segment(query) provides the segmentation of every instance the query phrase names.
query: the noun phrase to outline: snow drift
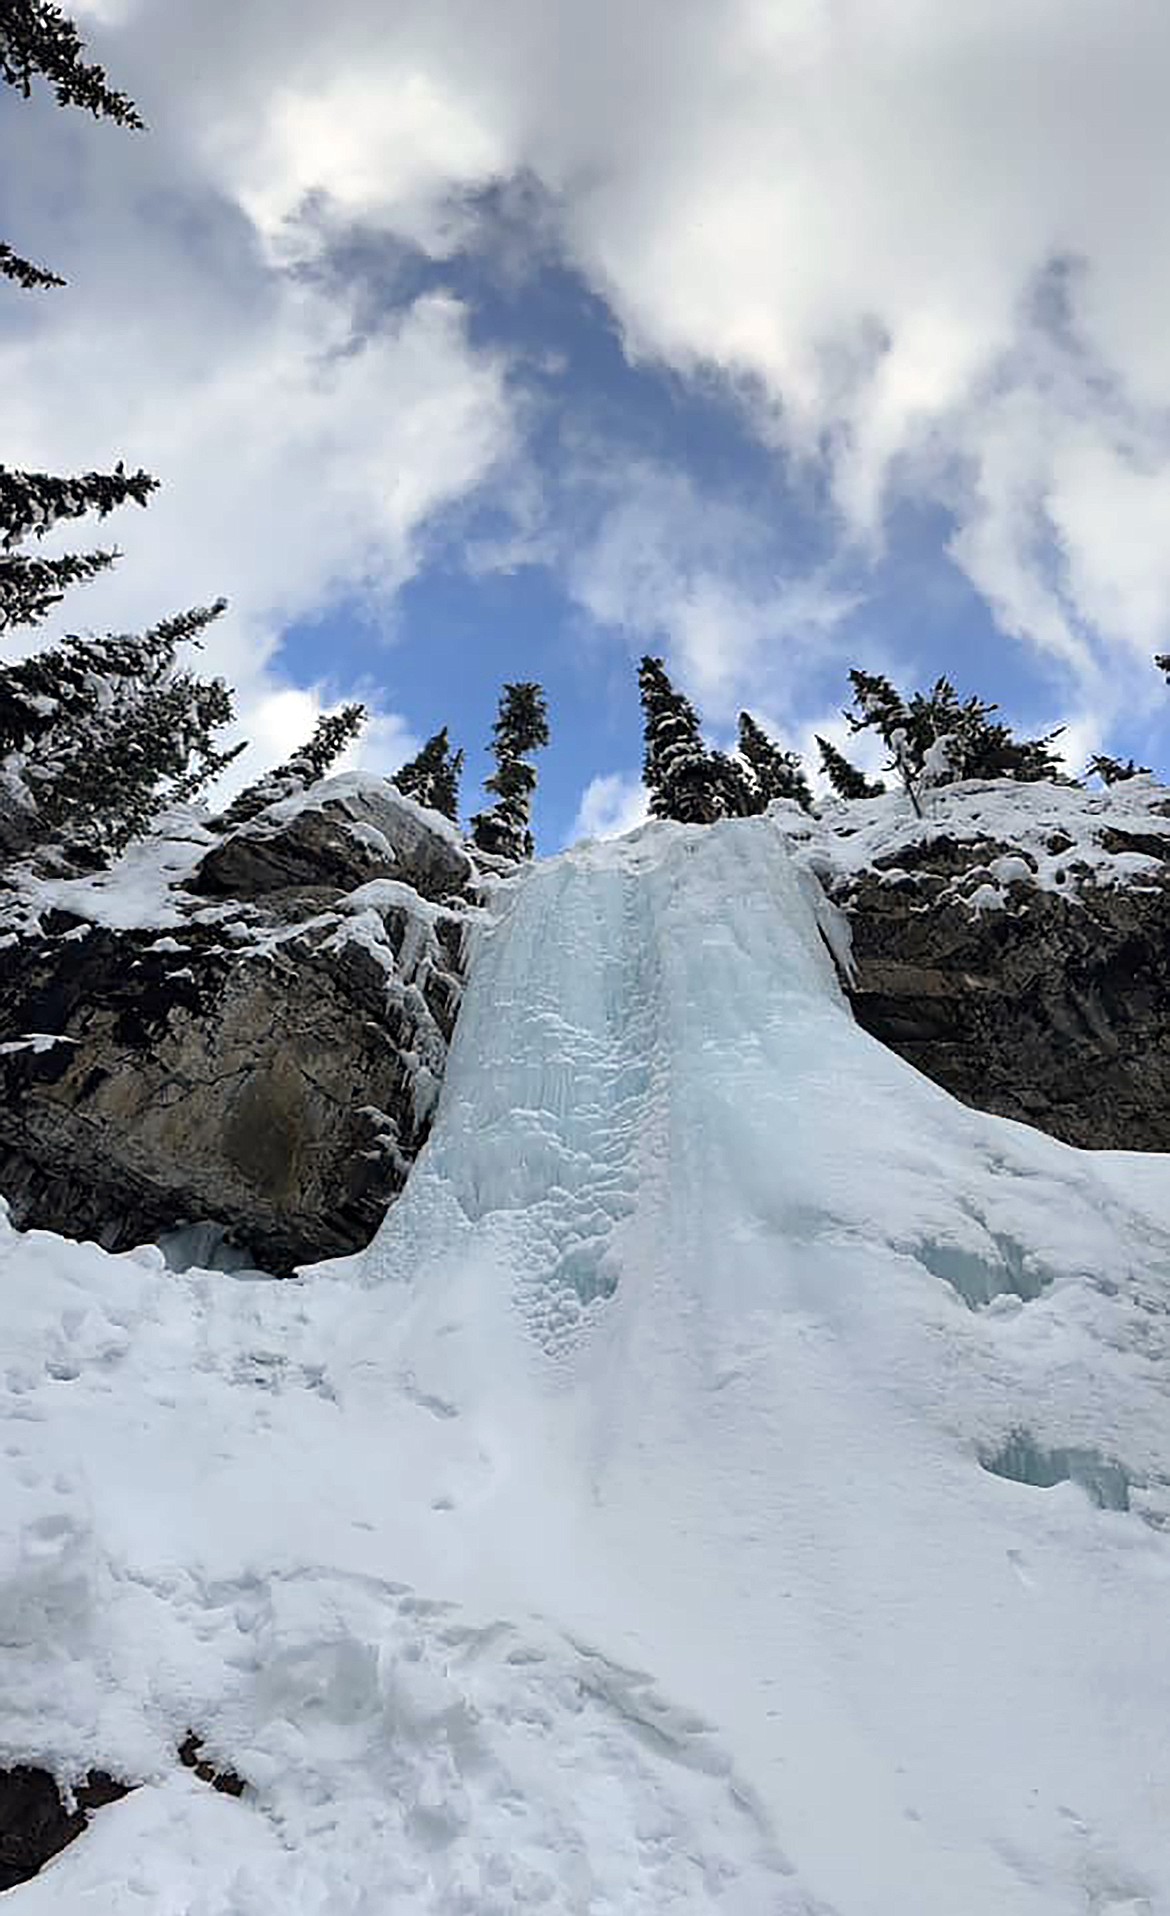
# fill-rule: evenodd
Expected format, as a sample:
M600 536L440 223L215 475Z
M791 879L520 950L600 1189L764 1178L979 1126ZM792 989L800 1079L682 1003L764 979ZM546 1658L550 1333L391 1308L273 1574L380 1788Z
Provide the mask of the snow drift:
M1170 1482L1170 1203L1163 1160L1078 1152L958 1105L858 1030L840 998L813 899L770 821L694 828L658 826L542 864L507 887L476 955L431 1140L369 1253L280 1286L12 1232L3 1245L8 1321L0 1619L6 1689L2 1754L76 1777L97 1766L142 1783L14 1898L33 1916L149 1909L179 1916L719 1912L726 1916L1071 1916L1169 1910ZM239 1801L216 1796L176 1761L189 1730L249 1785Z

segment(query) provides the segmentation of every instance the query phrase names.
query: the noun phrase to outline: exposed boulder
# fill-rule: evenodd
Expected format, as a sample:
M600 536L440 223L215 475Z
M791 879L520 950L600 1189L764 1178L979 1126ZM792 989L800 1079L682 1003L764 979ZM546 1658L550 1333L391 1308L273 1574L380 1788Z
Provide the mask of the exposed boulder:
M38 908L5 952L0 988L0 1187L19 1226L43 1226L119 1249L196 1222L214 1221L263 1268L282 1274L302 1262L355 1250L371 1237L427 1134L459 1000L473 866L451 829L372 779L333 780L211 849L148 925L129 923L107 903L95 914L95 887L61 881L40 888ZM193 889L233 845L234 871L251 899L210 904Z
M99 1771L92 1771L66 1796L50 1772L26 1764L0 1770L0 1893L29 1880L53 1857L70 1844L86 1829L92 1812L127 1795L129 1786Z
M842 978L860 1023L928 1076L973 1107L1027 1122L1066 1142L1085 1147L1170 1152L1170 797L1148 781L1130 781L1106 794L1058 786L966 785L938 795L926 820L911 820L896 797L828 810L821 826L807 829L808 856L847 922L851 952Z
M435 828L444 821L400 795L389 782L345 774L313 786L311 805L301 795L270 807L210 849L191 878L190 888L200 894L251 901L277 893L316 887L344 893L375 878L395 878L432 902L466 894L472 875L472 860L453 832Z

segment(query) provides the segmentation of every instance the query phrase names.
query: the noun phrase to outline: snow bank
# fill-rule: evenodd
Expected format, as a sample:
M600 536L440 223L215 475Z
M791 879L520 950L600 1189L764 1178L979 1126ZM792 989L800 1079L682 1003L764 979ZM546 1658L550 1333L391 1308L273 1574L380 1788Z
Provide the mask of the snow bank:
M75 1776L95 1764L143 1783L18 1895L36 1916L148 1909L205 1916L502 1916L506 1913L945 1916L1149 1916L1170 1907L1164 1756L1170 1673L1170 1417L1167 1413L1170 1201L1164 1162L1079 1152L959 1106L858 1030L842 1002L800 875L773 820L656 827L549 862L498 894L500 917L481 937L431 1140L370 1253L280 1286L11 1233L0 1246L7 1312L0 1616L8 1694L2 1751ZM250 1785L239 1802L213 1796L174 1754L188 1728Z
M16 935L35 929L42 914L54 910L70 913L85 921L119 930L166 929L181 924L186 914L181 888L216 839L200 814L192 807L172 808L153 835L134 843L110 869L78 878L52 879L37 877L31 870L8 873L15 889L4 900L3 923L0 927L0 946L13 942ZM223 907L212 907L215 916L223 916Z
M1086 886L1149 885L1163 876L1170 839L1170 792L1150 776L1136 776L1105 789L1006 780L970 781L922 793L923 817L916 816L909 798L899 790L865 802L825 800L816 819L784 801L772 808L773 820L832 890L876 872L893 884L921 865L923 850L938 840L949 841L957 851L970 847L970 860L957 859L950 892L976 910L1001 908L1017 883L1076 898Z

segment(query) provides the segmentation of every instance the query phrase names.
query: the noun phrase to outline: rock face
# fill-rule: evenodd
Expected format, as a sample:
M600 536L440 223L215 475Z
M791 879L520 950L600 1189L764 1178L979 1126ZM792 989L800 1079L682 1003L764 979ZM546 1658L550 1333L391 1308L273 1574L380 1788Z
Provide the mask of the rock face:
M821 874L851 933L852 971L843 980L860 1023L932 1079L975 1108L1023 1121L1075 1146L1170 1152L1170 802L1154 788L1114 795L1035 792L1025 786L1009 794L959 790L934 820L861 847L845 843L821 853Z
M265 1269L284 1274L301 1262L351 1251L369 1240L426 1136L459 1000L473 868L453 833L375 780L327 780L307 802L274 808L207 853L182 890L171 893L170 922L145 926L103 924L60 906L68 885L55 887L57 903L5 950L0 995L0 1185L18 1225L39 1225L122 1249L196 1221L215 1221Z
M71 1792L71 1801L67 1803L54 1777L44 1769L24 1765L0 1770L0 1893L32 1879L47 1862L87 1829L91 1813L125 1796L129 1786L94 1770Z

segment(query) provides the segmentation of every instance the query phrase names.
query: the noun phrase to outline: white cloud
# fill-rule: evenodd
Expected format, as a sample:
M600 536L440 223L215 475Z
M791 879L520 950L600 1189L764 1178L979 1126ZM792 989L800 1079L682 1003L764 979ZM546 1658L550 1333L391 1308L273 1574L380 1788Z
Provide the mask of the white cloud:
M582 839L605 839L619 836L645 822L648 815L646 792L639 774L612 773L593 777L584 792L568 838L569 844Z
M59 471L106 467L119 455L158 474L163 484L144 514L128 507L101 529L126 550L124 562L67 601L66 617L83 628L139 629L172 611L225 594L231 609L206 635L204 663L236 685L243 730L265 735L272 714L291 709L274 654L287 623L326 612L334 600L367 595L372 652L389 618L393 593L419 566L431 527L452 505L474 492L513 451L513 424L502 359L469 343L466 311L454 297L432 291L357 334L348 293L269 267L241 213L213 197L164 135L131 136L32 104L0 125L0 173L19 154L22 189L20 236L42 234L42 251L70 277L64 293L6 300L0 337L4 462ZM367 742L397 740L402 722L384 717ZM119 62L104 46L94 48L113 74ZM77 546L76 529L46 547Z
M772 546L773 527L763 518L761 504L705 487L688 474L645 460L596 460L575 471L579 513L584 499L597 514L593 532L580 536L562 561L569 592L595 621L621 630L633 650L662 650L714 725L728 723L753 688L787 703L854 602L822 572L795 568L789 576L778 576Z
M1028 314L1033 289L1056 260L1078 260L1067 318L1104 376L1081 386L1076 424L1098 461L1110 452L1154 515L1170 452L1154 423L1170 402L1170 202L1154 189L1170 158L1163 80L1170 67L1170 15L1161 0L988 1L976 11L923 0L784 0L501 0L402 0L391 18L370 0L329 10L256 0L245 27L221 3L198 8L198 32L228 55L194 64L204 151L221 185L275 233L313 193L442 252L456 241L468 188L525 168L554 196L568 253L614 306L632 352L726 372L752 395L757 425L809 453L829 447L837 499L856 533L874 534L891 477L939 490L960 518L955 554L1011 627L1083 671L1091 650L1165 627L1165 584L1136 540L1116 541L1116 516L1099 487L1074 487L1062 463L1064 402L1050 390L1060 347ZM1059 588L1021 536L1009 537L993 489L1002 484L1018 523L1056 526L1068 560ZM1153 438L1136 466L1114 444L1110 382L1145 416ZM740 623L698 603L690 616L696 660ZM1009 408L988 400L1025 345L1033 359ZM164 29L188 53L197 27L190 7Z
M563 254L612 305L631 353L732 381L758 433L826 465L836 506L852 536L877 541L891 488L944 503L956 516L954 555L1009 629L1044 651L1086 698L1167 635L1170 585L1158 535L1170 476L1170 200L1158 189L1170 161L1170 11L1161 0L986 0L977 9L924 0L541 0L344 1L325 11L305 0L141 0L107 59L169 134L183 179L212 187L275 258L304 253L336 221L358 217L443 257L468 234L469 192L524 172L552 206ZM253 416L291 402L292 427L276 461L278 496L290 515L289 575L304 596L374 549L390 581L411 563L411 529L438 496L474 485L488 455L451 461L464 429L454 427L417 498L392 499L389 530L369 505L404 452L427 459L432 440L424 411L388 454L367 420L387 382L386 430L414 384L399 347L376 347L364 368L337 367L335 426L305 418L303 313L275 326L275 367L260 349L268 321L246 313L241 356L218 334L239 379L212 387L207 436L243 414L239 381L255 381ZM715 692L771 643L757 583L744 596L732 568L699 563L676 594L669 629L697 682ZM626 514L573 570L582 603L649 630L663 575ZM425 323L438 402L441 360L470 395L491 375L434 315ZM293 500L296 470L321 457L324 533ZM167 372L195 348L192 318L175 312L180 341ZM205 381L180 385L176 409L202 408ZM157 337L138 310L125 323L157 354ZM358 448L348 481L336 481L341 441ZM148 266L142 245L130 262L132 284Z
M248 710L245 727L238 724L236 732L247 732L247 748L232 763L215 788L215 803L222 805L268 769L285 761L311 736L318 717L337 710L344 700L323 700L320 687L307 688L284 685L258 695ZM392 773L417 751L419 742L400 715L374 709L370 713L358 738L349 743L332 768L335 772L359 768L382 774Z

